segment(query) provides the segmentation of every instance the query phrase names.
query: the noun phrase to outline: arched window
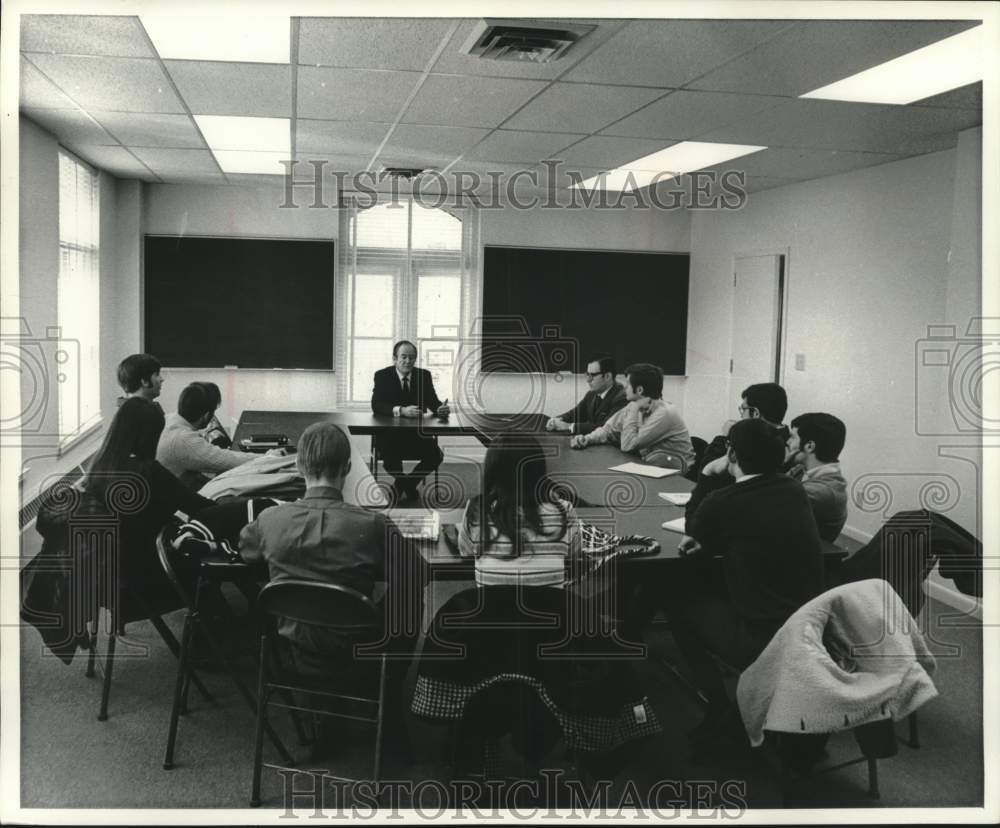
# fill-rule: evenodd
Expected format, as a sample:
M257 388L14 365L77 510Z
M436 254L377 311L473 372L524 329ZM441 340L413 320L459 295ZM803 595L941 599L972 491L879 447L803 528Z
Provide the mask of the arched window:
M392 344L403 338L417 343L420 365L431 372L440 399L455 399L452 383L455 361L471 305L474 277L469 264L475 257L477 215L469 208L432 208L409 199L377 204L364 210L352 204L342 209L337 351L339 406L348 407L369 404L374 371L391 363Z

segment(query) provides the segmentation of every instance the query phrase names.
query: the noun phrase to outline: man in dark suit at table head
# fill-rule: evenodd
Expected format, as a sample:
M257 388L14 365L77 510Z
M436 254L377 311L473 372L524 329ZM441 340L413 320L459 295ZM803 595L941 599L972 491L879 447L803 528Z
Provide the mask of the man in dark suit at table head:
M402 339L393 346L393 365L375 372L371 405L375 415L414 419L422 418L428 411L441 418L448 416L449 408L446 400L443 404L437 397L430 372L416 367L417 349L413 343ZM440 465L444 457L434 439L422 436L415 430L401 429L396 433L379 435L377 443L385 468L395 478L394 489L397 500L405 497L414 500L418 498L417 485ZM403 459L418 459L418 465L408 474L402 472Z
M565 432L576 435L587 434L604 424L610 416L626 406L627 400L624 387L616 381L616 364L614 359L606 354L597 354L592 357L586 368L586 373L589 390L575 407L557 417L549 419L546 425L547 430Z

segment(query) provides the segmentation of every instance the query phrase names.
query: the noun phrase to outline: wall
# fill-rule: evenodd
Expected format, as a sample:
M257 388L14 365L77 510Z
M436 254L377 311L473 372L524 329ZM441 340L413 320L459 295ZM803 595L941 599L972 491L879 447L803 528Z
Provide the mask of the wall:
M58 144L53 136L28 119L21 117L19 123L20 194L19 198L20 316L35 339L46 339L48 328L57 326L57 282L59 269ZM28 469L24 476L22 495L25 499L32 497L40 483L50 474L78 463L92 452L101 436L99 431L60 451L58 447L58 410L55 372L22 371L22 411L37 411L39 416L28 421L23 433L22 467ZM101 204L100 237L101 251L100 274L101 312L100 370L101 408L106 417L115 396L107 392L113 385L123 314L113 298L132 288L118 267L118 180L102 171L99 183Z
M312 201L308 193L296 195L297 208L281 208L285 194L281 185L252 187L220 186L189 184L145 185L142 200L142 224L138 239L144 234L245 236L336 239L338 232L338 215L336 209L307 207ZM160 402L166 411L176 410L176 399L185 385L196 380L216 381L223 393L223 405L219 413L224 424L232 427L243 409L326 411L336 407L336 381L333 372L313 371L190 370L168 369L163 372L165 381ZM275 320L276 327L284 323Z
M271 236L309 238L337 238L337 210L310 208L309 192L298 193L294 201L301 206L294 209L278 207L286 200L282 186L253 188L192 185L146 185L142 203L142 233ZM690 217L683 211L668 213L653 210L543 209L520 211L509 208L482 211L481 243L633 250L688 251ZM187 383L197 379L218 382L223 393L222 421L232 426L243 409L329 410L337 406L336 383L333 373L304 371L189 370L167 369L161 401L167 411L174 409L178 393ZM495 377L484 382L480 390L485 404L493 410L514 411L537 408L555 414L567 409L587 390L582 374L574 377ZM668 380L664 397L683 405L683 379Z
M783 365L796 354L805 355L805 371L786 367L783 378L790 400L789 417L808 410L830 411L845 420L848 443L841 458L855 491L847 525L863 535L874 531L891 512L925 503L975 530L977 490L974 470L968 463L938 457L939 438L917 433L920 420L939 416L940 387L930 388L924 367L916 358L928 325L939 324L947 317L968 319L978 309L979 268L974 264L949 267L949 260L972 262L980 235L967 232L975 212L975 193L968 183L979 178L977 149L965 138L957 151L945 151L752 195L744 209L730 213L697 213L692 220L692 326L689 341L688 423L694 433L710 435L733 406L734 391L728 387L728 352L732 297L731 277L733 257L747 252L789 252L787 323ZM956 167L965 171L956 189Z
M503 210L482 210L481 238L483 245L506 245L662 252L686 252L690 251L690 213L682 210L668 212L657 209L637 209L631 206L621 209L578 208L517 210L508 206ZM587 390L585 377L581 374L554 378L495 375L482 382L481 394L488 408L499 411L543 410L554 415L571 408ZM663 397L685 411L685 380L681 377L666 377ZM642 355L635 355L635 362L643 359ZM697 319L692 312L688 319Z

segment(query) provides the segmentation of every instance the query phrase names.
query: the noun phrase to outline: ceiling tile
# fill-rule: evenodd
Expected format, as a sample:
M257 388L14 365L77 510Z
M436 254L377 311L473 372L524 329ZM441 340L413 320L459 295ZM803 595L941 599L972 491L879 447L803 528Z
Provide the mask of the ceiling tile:
M25 109L24 114L57 137L61 141L68 143L90 145L115 145L119 143L106 130L78 109Z
M36 54L31 57L36 66L82 107L112 111L184 113L183 107L158 61L145 59L110 57L84 57Z
M452 25L452 21L431 18L317 18L305 17L300 19L298 63L303 64L378 69L398 69L423 71Z
M795 183L797 183L798 179L789 179L778 177L756 176L747 176L746 183L744 189L749 193L760 192Z
M294 169L295 180L305 182L313 182L315 178L314 167L311 162L320 162L321 175L326 176L329 182L336 172L355 173L367 168L372 154L358 155L351 155L328 151L321 151L303 152L295 153L295 159L299 162Z
M565 80L599 83L614 83L670 87L678 87L734 57L773 37L789 26L789 21L727 20L636 20L561 78Z
M954 146L958 132L981 123L981 112L973 110L865 104L794 98L786 103L752 116L741 123L728 125L702 136L699 140L729 142L774 146L857 150L911 155L932 152Z
M243 186L264 187L268 189L274 189L279 185L283 183L283 176L279 175L247 174L228 173L226 177L228 185ZM304 206L309 203L303 199L301 202Z
M20 106L28 108L73 108L74 103L53 84L32 64L22 56L20 62L21 75L20 80Z
M123 147L73 144L73 151L89 162L119 177L132 178L149 181L157 181L156 176Z
M680 140L694 138L710 130L742 119L784 102L785 98L760 95L746 95L678 90L603 130L601 134L648 138L658 138Z
M201 176L211 178L216 175L221 182L223 178L211 152L207 150L187 149L130 147L133 153L154 172L164 178L176 180Z
M291 86L291 66L257 63L235 63L212 61L169 60L164 62L180 94L193 114L202 114L269 117L290 117L292 113Z
M465 159L501 162L517 161L534 163L542 159L558 157L559 151L585 136L577 134L565 133L531 132L507 130L495 130L477 146L465 154Z
M709 73L689 85L695 89L797 96L852 75L956 33L973 25L973 21L821 21L801 22L759 48Z
M366 123L301 119L296 120L296 153L336 153L348 156L372 156L391 126L389 123Z
M152 57L156 56L137 17L125 16L81 15L22 15L21 20L21 47L22 51L83 55L96 55L130 57Z
M106 112L93 109L90 114L114 136L121 144L133 146L179 148L196 148L205 149L206 145L190 117L186 115L143 113Z
M664 94L666 90L583 84L555 83L504 124L505 128L557 132L595 132L641 107Z
M462 51L480 21L476 20L463 21L443 51L433 68L433 72L465 75L550 80L560 76L626 25L625 21L606 19L580 19L573 22L595 25L594 29L572 46L562 58L545 64L538 64L529 62L489 60L467 54Z
M412 72L384 71L300 66L297 73L297 115L301 118L315 118L335 120L379 122L393 122L421 76Z
M930 97L914 103L913 105L968 109L983 109L983 85L981 81Z
M441 75L432 74L427 77L402 118L403 123L454 125L480 127L495 127L546 86L546 82L514 79Z
M801 180L826 176L897 160L903 156L897 154L825 150L771 148L717 165L709 169L717 171L732 170L743 171L748 178L761 177L772 177Z
M408 159L413 158L422 160L449 161L460 155L480 141L490 130L464 127L450 127L400 124L396 127L379 156L379 161L393 165L409 165Z
M596 167L606 170L614 168L643 157L662 149L675 142L655 139L640 139L600 135L586 138L561 152L561 157L568 162Z

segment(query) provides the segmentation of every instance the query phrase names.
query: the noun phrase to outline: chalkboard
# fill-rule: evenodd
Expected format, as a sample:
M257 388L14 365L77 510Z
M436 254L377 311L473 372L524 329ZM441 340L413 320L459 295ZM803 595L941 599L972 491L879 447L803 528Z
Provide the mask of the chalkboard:
M629 363L649 362L660 366L668 376L685 374L688 306L689 254L572 250L486 246L484 253L483 347L482 370L517 373L565 371L583 373L589 357L596 352L610 353L616 360L620 372Z
M334 242L329 240L299 240L250 238L174 237L146 235L144 248L145 320L144 350L156 356L166 367L294 368L332 370L334 363Z

